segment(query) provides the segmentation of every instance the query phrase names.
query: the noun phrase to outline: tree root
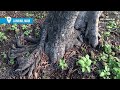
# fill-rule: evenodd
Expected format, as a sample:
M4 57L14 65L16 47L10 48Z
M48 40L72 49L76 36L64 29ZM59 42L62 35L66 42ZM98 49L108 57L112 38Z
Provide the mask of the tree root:
M75 23L75 29L78 30L86 32L85 33L85 38L89 40L90 41L88 41L90 45L93 45L91 46L95 48L98 44L99 44L98 39L101 37L99 33L98 32L98 26L99 18L102 12L103 11L91 11L93 12L89 11L83 11L83 12L79 14Z
M44 50L44 45L46 37L46 35L47 35L45 30L44 30L40 33L42 33L41 37L42 37L39 43L41 44L37 45L36 47L36 44L38 44L38 40L40 39L27 38L23 38L30 42L34 43L34 45L25 46L25 45L22 47L21 48L16 46L14 49L10 50L8 55L10 59L11 57L16 61L15 65L12 70L13 70L14 75L19 77L23 77L26 76L28 78L33 78L34 74L33 76L34 72L33 71L35 70L42 59L42 53L44 52L43 48ZM26 55L29 51L29 55L27 57ZM19 46L21 42L19 40Z
M39 43L39 39L29 37L25 37L25 39L28 43L29 42L36 44Z

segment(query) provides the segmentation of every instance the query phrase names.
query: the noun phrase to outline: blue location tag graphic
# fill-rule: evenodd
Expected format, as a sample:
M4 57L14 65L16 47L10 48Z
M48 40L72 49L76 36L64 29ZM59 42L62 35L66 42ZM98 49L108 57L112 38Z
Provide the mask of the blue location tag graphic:
M33 24L33 20L34 22L33 18L12 18L8 16L9 17L4 18L0 18L0 24Z
M11 17L8 17L6 18L8 23L12 22L11 21Z

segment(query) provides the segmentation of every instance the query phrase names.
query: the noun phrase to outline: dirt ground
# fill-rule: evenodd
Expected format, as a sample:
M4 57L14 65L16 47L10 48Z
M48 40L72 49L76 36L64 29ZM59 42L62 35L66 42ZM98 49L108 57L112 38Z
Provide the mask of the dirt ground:
M50 78L53 79L101 79L100 74L99 76L98 70L102 70L103 68L103 62L105 61L99 61L98 59L99 55L103 53L103 49L102 48L98 49L95 49L91 48L91 46L84 44L80 47L76 47L76 49L71 50L67 52L69 55L66 60L66 62L68 65L68 69L64 70L61 70L58 65L58 64L55 65L56 69L53 73ZM117 51L116 49L114 52L116 57L120 60L120 12L118 11L104 11L104 12L100 18L99 27L99 31L102 38L100 39L101 45L102 45L107 42L109 44L113 46L111 47L119 47ZM10 69L12 66L12 65L8 63L8 61L7 54L13 43L14 38L15 40L15 36L16 32L13 30L11 30L12 25L0 25L0 32L3 32L7 38L7 40L0 42L0 79L9 79L10 75L9 74ZM27 29L25 30L32 30L34 29L36 33L36 37L39 37L37 36L40 31L40 26L43 22L44 21L46 16L47 16L47 12L45 11L0 11L0 17L4 17L8 16L15 17L31 17L35 18L35 22L34 25L28 25ZM90 73L86 72L83 73L81 70L80 66L76 65L76 63L79 59L81 56L85 56L86 54L90 55L90 59L95 63L92 63L91 67L91 71ZM113 25L111 29L111 31L106 28L107 24L111 21L114 22L118 25ZM32 36L32 32L31 32L28 34ZM113 75L111 75L110 78L113 78ZM73 52L75 52L75 54L70 54ZM35 26L35 28L32 27ZM28 44L27 42L26 44ZM67 55L66 53L65 55ZM6 58L5 56L6 54ZM106 79L105 77L104 79ZM120 68L119 69L120 71Z

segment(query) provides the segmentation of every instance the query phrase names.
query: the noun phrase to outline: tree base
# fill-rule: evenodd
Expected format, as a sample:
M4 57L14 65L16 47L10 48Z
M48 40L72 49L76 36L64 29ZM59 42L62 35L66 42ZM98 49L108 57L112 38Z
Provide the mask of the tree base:
M50 13L47 18L43 24L40 34L39 44L30 46L23 46L15 49L15 48L11 50L9 54L9 58L11 58L15 60L15 65L13 69L13 73L19 77L22 77L27 76L27 78L35 78L37 79L38 77L45 78L50 78L51 73L55 70L56 67L53 66L57 63L58 63L59 60L65 56L65 54L67 51L75 46L79 46L84 42L84 38L89 40L88 42L94 47L96 47L98 44L98 39L99 35L98 30L98 26L99 14L96 12L98 11L94 12L85 11L81 12L66 11L62 12L51 12ZM33 42L38 42L34 40L36 39L28 39L28 41ZM25 55L29 52L28 56ZM39 75L40 72L43 75Z

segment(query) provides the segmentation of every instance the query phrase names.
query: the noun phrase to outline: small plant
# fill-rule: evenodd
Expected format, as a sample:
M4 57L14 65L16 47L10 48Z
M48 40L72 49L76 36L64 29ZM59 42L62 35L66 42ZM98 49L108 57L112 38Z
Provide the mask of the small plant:
M100 53L100 56L98 58L99 61L103 60L101 61L107 61L108 57L108 54L107 54L103 52L104 53Z
M65 70L68 66L64 59L60 59L59 64L60 68L63 70Z
M107 44L106 43L103 47L106 54L107 53L108 54L112 52L111 45Z
M7 58L7 56L5 52L2 52L1 55L3 58L3 59Z
M38 19L43 19L45 16L44 15L40 15L39 14Z
M86 57L81 57L79 61L76 63L81 66L82 70L82 72L91 72L91 71L90 67L92 62L89 58L89 55L84 56Z
M105 79L111 79L109 78L110 74L110 68L106 65L105 64L105 69L100 71L100 77L103 77Z
M115 74L114 79L120 79L120 68L113 68L113 73Z
M22 25L22 29L25 30L29 27L26 25Z
M104 51L102 55L101 53L100 59L102 59L103 60L105 65L104 64L105 68L105 69L100 71L100 77L103 77L105 79L110 79L109 75L110 76L111 75L110 72L115 75L112 75L112 79L113 78L119 79L118 78L120 79L120 71L119 73L120 67L120 60L116 57L110 54L110 55L104 53Z
M13 31L17 29L17 24L13 24L10 29L10 30L14 30Z
M117 53L118 52L120 51L120 45L116 46L112 46L112 50Z
M14 58L11 57L9 63L10 61L11 66L12 65L16 62L14 62Z
M120 61L117 57L113 57L111 56L113 58L110 58L109 63L109 65L113 74L114 74L114 79L120 79Z
M81 47L82 51L85 52L86 52L86 49L83 47Z
M32 32L32 30L28 30L24 32L24 35L27 36Z
M115 21L113 20L114 21L109 21L106 26L106 27L108 30L112 29L117 28L117 25Z
M7 40L7 36L6 38L5 33L1 32L0 33L0 39L1 43L3 40Z
M108 31L104 32L104 36L107 37L111 36L110 35L110 32L109 31L107 32Z
M27 18L28 17L30 17L34 16L34 14L26 13Z

